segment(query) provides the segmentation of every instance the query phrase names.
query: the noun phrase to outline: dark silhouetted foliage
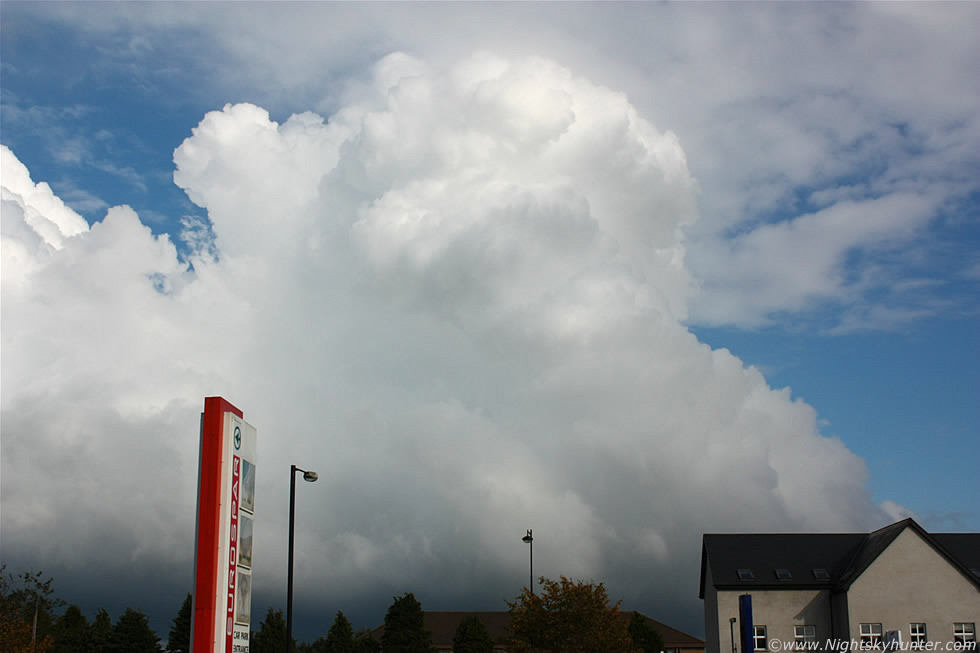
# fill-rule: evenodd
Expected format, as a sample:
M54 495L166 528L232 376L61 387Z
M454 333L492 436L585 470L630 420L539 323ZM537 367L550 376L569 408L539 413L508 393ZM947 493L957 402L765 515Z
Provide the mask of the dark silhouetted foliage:
M128 607L113 627L107 643L104 649L105 653L159 653L159 638L149 625L148 617L140 611Z
M53 596L52 578L44 579L43 572L28 571L15 576L6 572L6 564L0 567L0 641L4 642L5 649L10 651L33 650L39 653L50 650L53 645L54 610L64 605L64 601Z
M381 644L377 640L373 638L370 629L360 629L354 636L353 649L353 653L381 653Z
M352 624L341 611L337 611L333 624L329 630L325 642L324 653L353 653L354 649L354 634Z
M493 653L493 641L484 625L477 615L470 615L461 621L456 631L453 641L453 653Z
M638 649L644 653L659 653L664 650L664 642L662 636L650 622L644 617L638 613L634 612L629 624L628 629L634 648Z
M108 644L113 628L112 622L109 613L104 609L99 609L93 622L90 628L90 643L92 650L101 653Z
M177 615L173 620L173 624L170 630L166 650L169 653L189 653L190 649L191 633L191 623L193 602L192 595L188 593Z
M269 607L265 620L261 623L259 632L253 632L250 637L250 653L286 653L286 623L282 610L275 611Z
M93 650L91 629L87 619L78 605L70 605L65 612L55 623L53 631L54 641L52 653L88 653Z
M383 653L428 653L432 650L431 635L424 629L424 616L421 606L412 593L407 593L401 597L395 597L393 603L389 608L385 618L385 629L381 639L381 649Z

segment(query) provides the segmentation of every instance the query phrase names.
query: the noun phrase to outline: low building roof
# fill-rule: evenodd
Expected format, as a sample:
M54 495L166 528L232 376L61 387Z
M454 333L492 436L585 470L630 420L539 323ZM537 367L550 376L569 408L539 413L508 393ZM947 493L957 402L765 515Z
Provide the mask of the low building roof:
M438 647L452 643L459 624L467 617L475 615L480 619L492 639L496 642L501 642L511 637L509 611L423 611L424 628L431 634L433 645ZM702 640L649 617L641 613L637 613L648 621L661 634L666 649L703 649L705 644ZM371 630L371 637L380 640L384 632L383 625ZM635 611L623 611L624 618L631 618Z
M840 533L832 534L810 533L720 534L703 535L700 588L699 597L704 598L708 568L713 585L718 589L742 589L753 587L762 589L805 588L847 589L885 549L906 529L912 529L980 589L980 533L946 534L929 534L910 517L870 533Z

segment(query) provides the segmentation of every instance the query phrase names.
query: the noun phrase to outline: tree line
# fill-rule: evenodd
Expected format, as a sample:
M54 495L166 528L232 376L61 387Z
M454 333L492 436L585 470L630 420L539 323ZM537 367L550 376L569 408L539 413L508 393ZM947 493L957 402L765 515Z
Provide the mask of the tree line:
M637 612L630 618L620 610L620 602L611 604L604 585L566 579L552 580L541 577L539 593L525 587L515 600L509 603L511 634L506 640L495 641L475 614L461 621L453 639L453 653L492 653L497 646L513 653L661 653L664 645L661 635ZM56 614L66 603L54 596L51 578L45 579L42 572L27 571L15 577L0 566L0 653L190 653L192 596L188 593L174 619L165 644L150 627L148 616L129 607L114 624L106 610L100 609L91 623L77 605L69 605L60 616ZM394 598L385 616L383 633L376 639L372 630L356 630L344 614L338 611L328 632L311 643L292 642L295 653L430 653L434 650L430 632L426 631L421 603L410 592ZM286 621L281 610L269 609L257 631L251 631L249 653L286 653Z
M128 608L114 624L107 611L100 608L91 624L77 605L69 605L59 617L55 613L65 606L65 602L54 595L52 578L45 579L43 572L28 571L16 576L7 572L4 564L0 569L0 652L10 653L156 653L160 651L159 638L150 626L148 617L140 611Z

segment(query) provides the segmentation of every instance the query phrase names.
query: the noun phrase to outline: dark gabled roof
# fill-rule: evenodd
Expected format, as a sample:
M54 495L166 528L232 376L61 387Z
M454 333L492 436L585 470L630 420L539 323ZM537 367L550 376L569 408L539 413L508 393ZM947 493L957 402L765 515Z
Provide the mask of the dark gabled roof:
M634 613L642 617L658 631L663 639L665 649L688 649L695 648L702 649L706 646L704 641L687 633L678 630L651 618L641 613L634 611L628 611L624 613L631 619Z
M862 534L704 534L703 542L700 597L704 598L706 575L705 565L710 564L713 585L721 589L741 588L796 587L829 588L834 586L843 574L849 561L854 557L866 536ZM775 569L788 569L792 576L792 580L778 580ZM739 580L738 569L752 569L753 580ZM821 579L814 576L813 569L827 569L830 579Z
M929 536L910 519L905 519L877 530L865 536L862 545L840 578L840 583L848 588L892 542L910 525L914 526L927 540Z
M496 642L501 642L511 637L509 611L425 611L423 615L425 628L430 634L434 646L442 646L451 645L458 627L464 618L474 615L478 617L486 628L491 638ZM689 649L693 648L704 649L704 641L653 619L641 613L637 613L648 621L663 637L665 648ZM370 637L379 641L384 631L383 625L370 631ZM626 619L632 618L633 611L624 611L623 614Z
M869 534L863 547L841 580L842 588L847 589L894 540L903 531L908 527L914 531L939 554L962 573L980 590L980 574L972 574L970 559L980 563L976 549L980 548L980 533L966 534L929 534L910 517ZM950 543L962 556L943 543Z
M937 544L962 563L975 576L974 570L980 571L980 533L939 533L931 535Z
M433 645L438 646L452 643L459 625L465 618L474 615L478 617L494 641L499 641L511 637L510 622L510 613L506 611L423 611L424 627L431 635ZM371 631L371 637L379 641L384 632L384 625L380 625Z
M868 534L707 534L703 536L700 597L704 598L706 572L709 564L713 584L717 589L780 588L814 588L847 589L905 529L911 528L951 564L959 570L980 589L980 575L972 570L980 570L980 533L962 534L929 534L910 517ZM777 580L775 569L788 569L793 577L788 580ZM738 569L751 569L755 577L751 580L738 579ZM827 569L829 578L819 579L814 576L813 569Z
M492 612L468 612L444 611L442 612L424 612L425 627L431 633L433 643L452 643L459 625L464 619L475 614L483 624L491 638L496 642L511 637L509 612L496 611Z

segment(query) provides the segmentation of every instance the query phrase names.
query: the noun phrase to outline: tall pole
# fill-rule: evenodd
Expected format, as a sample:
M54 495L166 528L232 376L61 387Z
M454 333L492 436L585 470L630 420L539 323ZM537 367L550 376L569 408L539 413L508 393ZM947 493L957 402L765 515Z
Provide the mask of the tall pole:
M36 650L36 638L37 622L39 603L39 595L35 589L35 596L36 600L35 605L35 609L33 619L32 635L31 646L31 653L34 653Z
M529 548L529 569L530 587L532 595L534 594L533 579L533 538L530 538ZM531 534L531 530L527 530L529 538Z
M292 653L293 648L292 627L293 578L295 514L295 480L296 472L303 472L303 479L308 482L315 482L318 478L316 472L301 469L291 464L290 479L289 533L288 550L287 604L286 626L286 653Z
M529 544L529 588L532 595L534 595L533 578L533 541L532 530L528 529L526 534L522 539L522 541Z
M291 464L290 481L289 526L288 551L287 601L286 653L292 653L292 616L293 582L294 544L295 489L295 474L298 468Z

